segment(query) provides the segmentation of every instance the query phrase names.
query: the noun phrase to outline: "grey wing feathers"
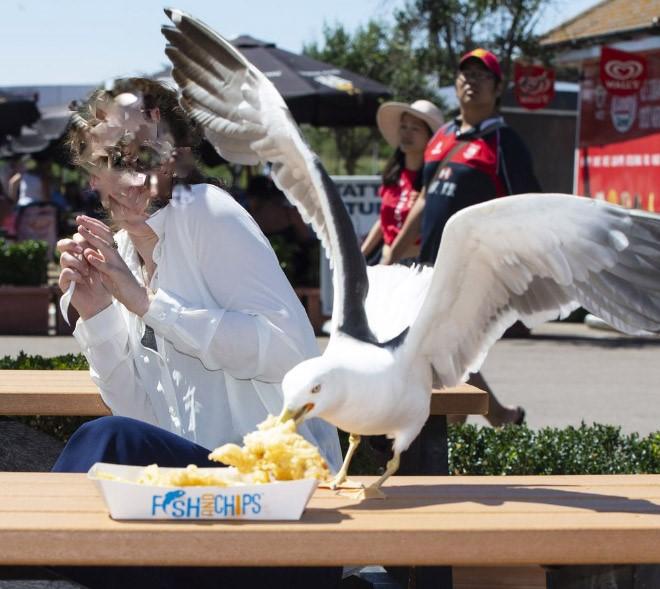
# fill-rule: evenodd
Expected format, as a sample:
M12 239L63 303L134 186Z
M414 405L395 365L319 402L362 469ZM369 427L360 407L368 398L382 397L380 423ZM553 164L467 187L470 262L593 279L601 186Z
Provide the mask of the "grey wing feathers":
M431 285L418 317L409 334L411 351L428 357L443 384L449 386L459 382L478 369L491 346L513 322L520 318L530 327L547 320L564 317L581 305L623 332L637 334L660 331L660 217L570 195L520 195L500 199L466 209L452 218L445 229Z
M166 52L174 67L173 75L182 92L182 103L193 118L203 126L208 139L225 159L242 164L271 163L273 180L301 213L304 220L312 225L335 269L333 278L335 292L333 314L333 326L361 339L373 339L367 323L364 304L368 288L366 269L353 228L336 188L318 159L305 143L282 98L270 81L226 40L199 21L179 10L168 10L168 15L176 27L163 27L163 33L169 42Z

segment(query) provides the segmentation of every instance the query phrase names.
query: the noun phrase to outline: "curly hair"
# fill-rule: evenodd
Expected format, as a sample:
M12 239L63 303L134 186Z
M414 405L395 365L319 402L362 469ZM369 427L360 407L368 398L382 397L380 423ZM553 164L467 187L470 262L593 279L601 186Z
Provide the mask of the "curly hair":
M159 108L161 119L167 123L170 132L175 142L175 147L197 147L201 142L203 135L202 130L199 125L190 118L179 102L177 92L160 82L144 78L126 78L115 81L113 88L109 90L101 89L97 90L81 106L73 105L74 112L69 128L66 142L70 150L72 162L77 166L83 163L81 157L88 145L88 130L103 121L97 117L97 109L102 107L109 100L123 93L137 93L141 94L144 106L148 110Z

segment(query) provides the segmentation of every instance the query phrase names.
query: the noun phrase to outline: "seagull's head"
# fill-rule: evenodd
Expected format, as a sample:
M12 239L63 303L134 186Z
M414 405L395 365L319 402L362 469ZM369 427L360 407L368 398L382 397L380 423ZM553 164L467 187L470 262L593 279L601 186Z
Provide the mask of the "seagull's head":
M282 382L284 401L283 410L279 418L281 422L292 419L298 424L304 420L313 417L323 417L336 404L340 387L337 386L338 376L333 368L328 365L324 356L306 360L291 369L285 376Z

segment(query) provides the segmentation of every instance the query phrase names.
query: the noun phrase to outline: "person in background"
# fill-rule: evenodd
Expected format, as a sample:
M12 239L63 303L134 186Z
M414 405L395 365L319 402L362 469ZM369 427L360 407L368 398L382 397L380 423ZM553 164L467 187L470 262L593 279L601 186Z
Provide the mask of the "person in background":
M315 235L302 219L297 209L287 201L286 197L275 185L269 177L260 175L250 178L245 194L249 212L271 244L277 255L281 266L292 284L298 286L307 283L311 265L318 265L318 252Z
M0 232L3 231L3 223L5 218L9 215L13 208L13 202L6 193L3 185L0 181ZM2 236L1 232L0 236Z
M377 262L381 257L386 260L390 258L390 247L400 231L410 210L421 190L423 177L424 151L427 143L443 122L442 112L432 103L426 100L418 100L410 104L398 102L386 102L379 107L376 118L378 127L384 139L395 151L387 162L383 171L379 194L382 200L379 217L363 242L361 249L367 260ZM401 259L415 258L418 253L418 242L410 243L401 255Z
M460 61L455 83L460 112L456 119L442 126L428 144L424 155L423 188L402 229L392 245L387 263L392 263L404 257L413 243L421 236L419 263L435 264L444 227L452 215L466 207L496 198L514 194L540 192L541 188L534 173L530 154L518 134L506 124L498 111L502 89L502 75L499 61L492 52L479 48L466 53ZM497 426L509 423L521 424L525 416L524 408L504 406L497 399L480 373L476 373L470 379L470 383L489 392L490 397L489 422Z
M9 181L9 193L19 208L38 202L50 202L53 185L52 171L51 169L52 165L50 160L46 158L35 159L33 167L27 169L18 171Z

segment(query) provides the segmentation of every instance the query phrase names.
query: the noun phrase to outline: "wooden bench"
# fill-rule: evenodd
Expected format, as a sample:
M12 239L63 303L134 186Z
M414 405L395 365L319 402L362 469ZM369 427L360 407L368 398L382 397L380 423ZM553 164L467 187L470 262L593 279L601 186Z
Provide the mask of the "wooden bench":
M381 564L386 565L416 565L418 572L441 565L515 567L534 565L621 565L660 562L660 475L554 476L522 477L393 477L384 486L388 499L361 501L323 489L316 492L299 522L216 522L112 521L93 483L80 474L0 473L0 567L49 565L222 566L301 566ZM423 583L418 577L417 588L439 586ZM369 483L374 477L357 477Z
M95 385L86 371L2 370L0 374L0 415L67 415L96 416L111 415L110 410L103 402ZM426 424L413 444L401 457L400 473L406 475L449 475L448 460L447 415L484 414L488 413L488 396L486 392L470 385L465 384L454 388L434 390L431 396L431 414ZM444 578L451 585L451 569L434 572L434 578Z
M67 415L96 416L111 415L110 411L102 400L97 388L86 371L70 370L0 370L0 415ZM431 415L466 414L486 414L488 410L488 395L483 391L470 385L463 385L449 389L435 390L431 400Z

